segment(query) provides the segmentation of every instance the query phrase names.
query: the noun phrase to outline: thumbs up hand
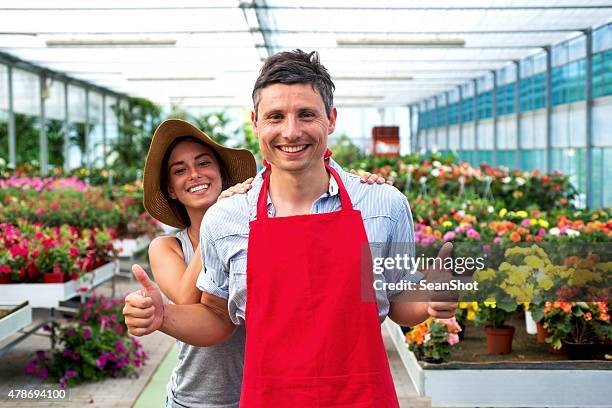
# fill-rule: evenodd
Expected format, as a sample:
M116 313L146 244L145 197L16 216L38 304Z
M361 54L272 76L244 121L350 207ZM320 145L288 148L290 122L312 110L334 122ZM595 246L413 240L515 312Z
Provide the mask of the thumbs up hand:
M141 336L149 334L157 330L161 327L163 321L164 305L159 287L153 282L149 278L143 268L136 264L132 266L132 272L142 286L141 289L131 293L125 298L125 304L123 311L126 325L130 334L137 336Z
M442 293L432 294L429 301L427 303L427 313L434 318L446 319L455 316L455 312L458 305L457 300L459 294L448 291L443 291ZM440 283L447 282L453 279L452 271L444 268L435 267L434 269L425 272L427 281L430 282ZM451 256L453 249L452 243L446 242L439 251L438 257L442 260L441 264L444 265L444 261L446 258Z

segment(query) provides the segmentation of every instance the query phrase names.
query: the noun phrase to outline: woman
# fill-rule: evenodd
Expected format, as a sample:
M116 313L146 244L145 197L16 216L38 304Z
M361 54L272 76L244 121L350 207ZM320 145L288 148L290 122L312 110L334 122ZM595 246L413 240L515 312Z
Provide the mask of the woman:
M162 123L154 134L147 158L143 179L144 195L144 206L151 216L164 223L180 229L175 237L167 236L155 238L149 248L149 261L156 282L162 291L172 302L180 304L193 304L200 301L201 292L196 288L195 283L202 268L202 261L199 247L200 225L206 210L219 199L247 191L256 172L256 164L253 155L246 150L226 148L216 143L203 132L186 121L171 119ZM179 341L179 363L173 372L167 387L166 406L171 407L211 407L220 408L239 407L244 354L245 331L242 325L228 341L218 345L203 348L191 346ZM365 172L361 180L370 184L385 182L380 178Z

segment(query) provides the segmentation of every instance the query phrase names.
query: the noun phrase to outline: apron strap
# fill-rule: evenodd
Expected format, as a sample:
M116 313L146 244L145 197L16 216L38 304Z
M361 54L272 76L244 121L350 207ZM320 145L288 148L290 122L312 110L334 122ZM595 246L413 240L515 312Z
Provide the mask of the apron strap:
M267 202L271 171L271 166L265 159L263 163L268 170L264 173L264 181L258 197L257 210L257 219L268 219ZM327 170L336 181L339 188L339 193L341 202L342 210L347 211L353 208L351 200L338 172L331 167L326 161L325 166ZM332 153L330 149L327 149L324 158L324 160L328 159Z

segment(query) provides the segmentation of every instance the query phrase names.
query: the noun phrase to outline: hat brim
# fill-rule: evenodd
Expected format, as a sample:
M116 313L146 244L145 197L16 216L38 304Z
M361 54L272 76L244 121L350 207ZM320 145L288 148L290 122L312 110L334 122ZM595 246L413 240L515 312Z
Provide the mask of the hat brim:
M144 192L143 203L146 210L152 217L167 225L182 229L187 227L174 212L161 190L160 182L162 162L168 148L176 138L191 136L200 140L220 157L221 161L220 165L224 166L228 174L230 186L242 182L256 175L257 168L254 156L247 149L237 149L225 147L217 143L205 133L187 121L176 119L170 119L161 123L154 133L147 157L143 177L143 188Z

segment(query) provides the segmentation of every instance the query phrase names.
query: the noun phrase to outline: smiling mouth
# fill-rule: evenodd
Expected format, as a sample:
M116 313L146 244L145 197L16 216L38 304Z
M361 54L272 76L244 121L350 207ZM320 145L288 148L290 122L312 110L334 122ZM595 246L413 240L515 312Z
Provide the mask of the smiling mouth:
M296 153L302 151L308 147L308 145L301 145L297 146L277 146L277 148L286 153Z
M202 185L195 186L187 190L191 193L196 193L201 191L206 190L210 187L210 184L204 184Z

